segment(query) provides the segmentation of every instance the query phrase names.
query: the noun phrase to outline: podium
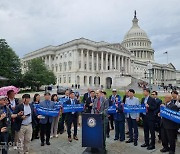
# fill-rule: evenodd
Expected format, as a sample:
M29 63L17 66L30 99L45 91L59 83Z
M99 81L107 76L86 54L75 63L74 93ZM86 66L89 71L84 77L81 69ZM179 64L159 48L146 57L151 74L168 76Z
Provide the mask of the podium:
M104 149L105 147L104 132L104 128L103 115L101 114L91 114L85 113L83 114L82 115L82 147L84 147L99 148Z

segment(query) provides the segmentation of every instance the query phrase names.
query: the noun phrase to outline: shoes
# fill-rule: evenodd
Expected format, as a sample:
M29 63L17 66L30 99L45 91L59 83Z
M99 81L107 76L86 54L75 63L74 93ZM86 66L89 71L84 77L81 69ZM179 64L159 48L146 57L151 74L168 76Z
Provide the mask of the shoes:
M41 146L44 146L44 143L42 141Z
M60 131L60 134L63 134L64 132L65 131Z
M78 140L77 136L74 136L74 140Z
M118 138L115 138L114 141L118 140Z
M120 143L121 142L125 141L125 139L120 139Z
M68 139L69 142L72 142L72 138L70 136Z
M156 149L154 148L156 147L151 145L147 147L147 150L151 150Z
M128 136L129 133L129 131L124 134L127 134Z
M14 146L13 149L16 150L17 150L17 146Z
M163 153L170 151L169 150L168 148L164 148L159 151Z
M138 144L136 140L134 143L134 146L137 146Z
M169 151L169 154L175 154L175 152L171 151Z
M148 147L149 145L145 143L140 146L142 147Z
M132 143L134 141L130 139L125 142L127 143Z
M50 145L50 142L46 142L47 145Z
M58 138L58 135L55 135L56 138Z

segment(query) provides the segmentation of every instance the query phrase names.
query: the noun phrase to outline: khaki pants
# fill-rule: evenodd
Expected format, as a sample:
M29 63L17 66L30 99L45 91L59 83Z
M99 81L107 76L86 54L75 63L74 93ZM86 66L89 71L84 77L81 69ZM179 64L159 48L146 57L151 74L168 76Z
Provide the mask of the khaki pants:
M20 131L18 132L19 142L20 140L19 148L19 152L20 154L24 154L24 153L29 151L29 146L32 136L32 124L28 124L30 125L25 126L27 125L22 125Z
M51 127L51 136L56 136L57 135L58 125L60 117L59 115L58 117L54 117L53 120Z

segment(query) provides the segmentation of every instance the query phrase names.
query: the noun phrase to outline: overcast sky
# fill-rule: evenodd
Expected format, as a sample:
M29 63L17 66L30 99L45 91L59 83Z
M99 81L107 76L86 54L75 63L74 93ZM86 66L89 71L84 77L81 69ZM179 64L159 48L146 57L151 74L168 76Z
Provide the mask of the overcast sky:
M122 42L124 35L131 28L134 10L137 10L137 17L139 20L139 24L142 29L145 30L152 42L152 46L155 51L155 61L161 63L167 63L166 56L163 52L168 51L169 55L169 62L173 63L177 69L180 69L180 4L180 0L0 0L0 38L6 39L8 43L20 57L27 53L49 45L58 45L74 39L82 37L96 41L105 41L111 43L115 43Z

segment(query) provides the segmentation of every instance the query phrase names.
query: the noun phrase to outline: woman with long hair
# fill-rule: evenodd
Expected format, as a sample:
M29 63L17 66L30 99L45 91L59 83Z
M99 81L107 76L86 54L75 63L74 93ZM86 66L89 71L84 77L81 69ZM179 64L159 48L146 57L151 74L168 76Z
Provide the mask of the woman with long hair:
M36 125L34 129L33 130L32 140L35 139L39 139L39 135L40 129L39 119L37 118L35 118L36 122ZM33 98L33 100L32 104L35 105L39 104L40 102L40 95L37 93L36 93Z
M51 134L50 138L55 137L57 138L58 136L57 132L58 130L58 124L60 116L60 113L58 116L53 118L53 121L51 127ZM56 102L58 102L58 98L57 94L53 94L51 98L51 101Z

